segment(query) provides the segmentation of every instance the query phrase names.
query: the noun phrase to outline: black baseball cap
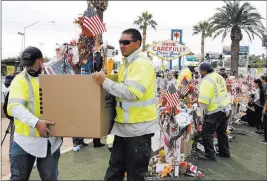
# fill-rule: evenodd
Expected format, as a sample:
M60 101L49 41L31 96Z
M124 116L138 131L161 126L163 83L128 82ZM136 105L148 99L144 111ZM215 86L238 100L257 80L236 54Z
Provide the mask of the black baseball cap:
M205 61L201 63L200 62L199 68L200 70L205 71L213 71L213 70L210 63Z
M22 58L21 64L20 62L20 66L32 66L35 62L38 59L43 57L42 53L38 48L34 47L31 47L31 46L27 48L23 51L21 58Z

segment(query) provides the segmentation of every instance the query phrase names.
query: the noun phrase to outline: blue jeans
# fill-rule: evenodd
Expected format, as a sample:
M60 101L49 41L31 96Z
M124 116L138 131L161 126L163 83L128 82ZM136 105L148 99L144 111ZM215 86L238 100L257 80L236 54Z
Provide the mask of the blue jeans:
M58 176L58 163L60 155L60 149L59 149L51 155L51 146L49 140L48 143L47 155L45 158L35 158L37 157L31 155L22 149L17 143L13 141L11 148L11 176L10 180L29 180L30 175L35 161L37 159L37 168L41 179L47 181L51 180L56 181Z

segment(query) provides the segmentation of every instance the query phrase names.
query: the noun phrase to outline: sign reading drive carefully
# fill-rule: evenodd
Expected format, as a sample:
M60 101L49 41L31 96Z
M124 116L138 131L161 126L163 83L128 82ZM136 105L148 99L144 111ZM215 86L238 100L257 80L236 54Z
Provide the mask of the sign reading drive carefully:
M189 48L184 45L181 45L178 41L166 40L168 41L164 41L157 44L151 45L147 48L147 50L149 53L154 55L164 60L172 60L182 56L188 55L191 51Z

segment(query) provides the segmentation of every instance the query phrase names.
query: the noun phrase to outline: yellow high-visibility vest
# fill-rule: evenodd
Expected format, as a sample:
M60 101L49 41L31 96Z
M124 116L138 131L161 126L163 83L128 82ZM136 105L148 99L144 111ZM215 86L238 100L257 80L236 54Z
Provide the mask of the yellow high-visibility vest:
M136 123L143 122L152 121L157 119L157 93L156 76L155 71L152 64L150 60L145 57L140 57L142 56L137 55L134 60L133 60L125 67L125 62L121 65L118 71L118 83L123 83L127 86L131 93L137 97L137 100L133 101L124 100L120 98L116 98L117 102L116 110L117 114L115 121L121 123Z
M218 112L224 109L230 104L231 104L231 101L227 93L226 83L224 78L214 71L213 73L208 74L204 77L200 86L199 96L198 98L198 102L201 103L208 105L207 115L209 115L213 113Z
M17 75L12 82L10 88L9 94L9 98L7 110L9 115L13 116L10 111L11 111L12 107L18 105L22 105L26 107L29 111L37 117L39 118L40 116L40 102L39 89L39 85L37 81L32 77L27 74L26 70L24 70L24 71ZM37 129L26 124L22 122L14 117L14 120L15 132L21 135L27 136L38 137L40 136L38 131Z

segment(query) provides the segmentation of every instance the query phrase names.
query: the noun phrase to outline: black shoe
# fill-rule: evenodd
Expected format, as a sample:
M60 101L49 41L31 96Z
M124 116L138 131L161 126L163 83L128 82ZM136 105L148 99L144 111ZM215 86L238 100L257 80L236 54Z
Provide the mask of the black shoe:
M231 158L230 154L224 154L216 153L216 157L217 156L225 158Z
M84 146L88 146L90 144L88 144L83 141L82 140L79 144L79 145Z
M198 157L198 159L203 160L217 161L216 160L216 156L211 156L204 154L199 154Z
M98 144L94 144L94 146L95 148L100 147L102 147L106 145L102 143L96 143Z

